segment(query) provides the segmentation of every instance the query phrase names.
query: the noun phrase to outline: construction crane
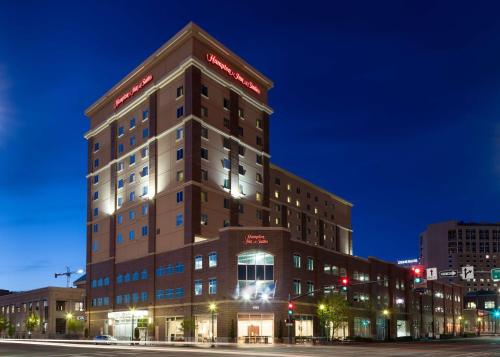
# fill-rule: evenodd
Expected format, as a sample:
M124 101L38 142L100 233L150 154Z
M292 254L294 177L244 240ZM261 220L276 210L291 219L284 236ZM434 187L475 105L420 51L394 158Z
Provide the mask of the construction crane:
M67 285L68 289L70 287L70 283L71 275L78 274L83 274L84 272L83 268L76 271L71 271L71 270L67 265L66 267L66 272L60 273L56 273L55 272L54 277L57 278L61 276L66 276L67 278Z

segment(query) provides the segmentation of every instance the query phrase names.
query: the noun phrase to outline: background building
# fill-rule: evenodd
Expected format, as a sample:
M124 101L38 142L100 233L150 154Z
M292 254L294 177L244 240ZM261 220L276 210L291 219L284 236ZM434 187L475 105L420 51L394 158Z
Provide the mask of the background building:
M32 313L39 319L40 325L34 329L32 337L37 338L52 338L63 337L68 333L67 326L68 318L84 320L85 316L84 307L84 289L55 287L48 287L22 292L12 292L8 294L0 296L0 315L7 321L15 327L15 332L14 336L17 338L28 338L28 332L25 325L26 320ZM8 331L3 331L4 336L8 335Z
M451 269L459 271L462 266L471 265L475 267L475 279L471 281L463 281L457 278L443 280L462 284L470 291L486 290L500 292L500 283L491 279L491 269L499 266L500 258L500 223L469 223L453 221L430 224L420 237L421 263L426 267L437 267L438 271Z

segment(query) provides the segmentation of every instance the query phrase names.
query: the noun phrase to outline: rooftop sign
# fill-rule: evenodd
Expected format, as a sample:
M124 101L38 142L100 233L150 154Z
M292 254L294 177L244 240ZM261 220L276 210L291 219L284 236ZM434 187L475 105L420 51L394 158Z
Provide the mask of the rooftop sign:
M114 108L115 110L119 107L125 102L131 98L142 89L150 82L151 82L153 78L152 74L150 74L145 77L139 82L135 85L127 92L116 98L114 104Z
M244 78L240 73L235 71L228 65L222 61L215 55L211 53L207 53L206 58L208 62L218 67L222 70L245 86L258 94L261 94L261 91L259 87L251 81Z

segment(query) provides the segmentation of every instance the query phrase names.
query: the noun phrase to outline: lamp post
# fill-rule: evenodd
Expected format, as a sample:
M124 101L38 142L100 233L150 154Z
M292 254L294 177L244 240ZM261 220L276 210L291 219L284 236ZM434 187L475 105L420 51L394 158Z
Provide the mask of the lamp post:
M65 317L66 317L66 330L67 332L65 333L69 334L69 331L68 326L69 322L73 319L73 314L70 312L68 312Z
M462 335L463 335L463 316L459 316L458 318L459 322L459 334Z
M131 341L135 340L134 339L134 321L135 311L135 307L131 307L130 309L132 317L131 330Z
M321 332L324 337L326 337L326 333L325 328L326 330L326 325L324 319L324 315L326 307L325 304L320 304L318 307L320 315Z
M385 318L386 324L386 334L387 332L386 340L389 341L390 339L390 317L389 311L388 309L384 309L383 312L382 312Z
M215 303L211 303L209 306L209 310L211 313L211 332L212 336L211 340L212 342L212 346L210 347L215 347L215 343L214 328L214 320L216 308L217 308Z

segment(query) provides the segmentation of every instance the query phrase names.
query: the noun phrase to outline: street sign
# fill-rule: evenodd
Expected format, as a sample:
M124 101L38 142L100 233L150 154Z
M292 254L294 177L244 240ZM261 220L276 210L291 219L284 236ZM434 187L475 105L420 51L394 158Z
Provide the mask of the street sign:
M426 271L426 279L429 280L437 280L438 276L437 272L437 268L427 268Z
M499 281L500 279L500 268L494 268L492 269L491 270L491 277L493 281Z
M427 289L425 288L417 288L413 290L417 293L425 293Z
M473 280L474 278L474 266L466 265L468 266L465 266L461 267L461 278L464 280L468 280L466 281Z
M439 274L440 277L454 277L458 276L458 271L454 270L442 270L444 271L440 271Z

